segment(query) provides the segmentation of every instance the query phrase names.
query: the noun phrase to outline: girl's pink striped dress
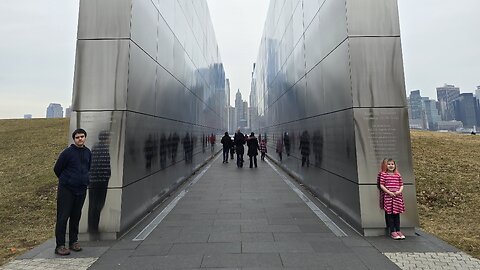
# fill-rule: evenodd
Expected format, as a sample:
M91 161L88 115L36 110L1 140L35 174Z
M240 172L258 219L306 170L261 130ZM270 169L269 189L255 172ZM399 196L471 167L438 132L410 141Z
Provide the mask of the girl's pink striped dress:
M405 212L405 207L403 197L403 193L393 197L384 192L382 192L383 198L383 208L387 214L397 214ZM394 192L398 191L403 184L403 181L401 175L397 173L391 174L384 172L380 173L380 184L386 187L389 191Z

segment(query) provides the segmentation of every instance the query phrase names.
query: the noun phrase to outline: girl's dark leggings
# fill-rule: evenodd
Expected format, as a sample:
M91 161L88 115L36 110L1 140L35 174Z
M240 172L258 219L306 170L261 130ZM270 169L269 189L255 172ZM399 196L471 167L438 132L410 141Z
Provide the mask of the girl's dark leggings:
M387 214L387 212L385 212L385 216L386 222L390 232L395 232L400 231L400 214Z

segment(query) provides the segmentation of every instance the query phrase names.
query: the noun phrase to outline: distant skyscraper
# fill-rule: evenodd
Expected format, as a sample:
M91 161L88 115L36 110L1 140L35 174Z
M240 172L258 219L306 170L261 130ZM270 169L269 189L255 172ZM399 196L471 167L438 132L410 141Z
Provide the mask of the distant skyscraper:
M50 103L48 107L47 108L46 114L46 118L62 118L63 116L63 108L60 104L54 103Z
M410 108L410 119L421 119L422 117L422 98L420 94L420 90L415 90L410 92L409 102Z
M452 85L445 84L443 87L440 87L436 88L437 92L437 99L439 103L442 120L447 121L454 120L455 118L455 112L453 104L455 100L459 97L460 93L460 89L459 88Z
M65 118L70 118L71 116L71 107L69 107L65 109Z
M423 100L423 106L425 111L427 126L426 128L430 130L436 130L437 128L437 123L442 120L441 119L440 115L437 108L437 103L435 100L431 100L427 98L427 99Z
M230 91L230 82L228 78L227 77L225 85L227 98L227 107L230 107L231 102L230 101L231 94Z
M32 119L32 114L24 114L24 119Z
M234 124L238 127L240 126L239 124L243 116L243 105L242 96L239 90L239 88L236 94L235 105L235 111L236 117L235 116L236 123Z
M472 93L462 93L454 102L454 107L455 111L456 119L457 120L462 122L465 128L472 128L477 125L476 101L474 98Z
M235 119L235 108L230 106L228 109L229 113L229 125L228 130L231 134L235 133L238 126Z

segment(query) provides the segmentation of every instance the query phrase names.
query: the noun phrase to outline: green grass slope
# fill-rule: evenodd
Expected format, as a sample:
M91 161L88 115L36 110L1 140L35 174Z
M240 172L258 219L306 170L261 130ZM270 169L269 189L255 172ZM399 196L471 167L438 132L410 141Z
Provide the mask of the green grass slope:
M467 134L444 133L421 131L412 131L411 135L414 169L416 178L417 196L419 210L420 224L423 229L431 233L475 257L480 259L480 224L480 211L476 208L480 206L480 137Z
M53 172L53 166L59 153L67 146L68 119L32 119L30 120L0 120L0 245L0 266L11 258L35 246L52 237L55 220L56 198L56 190L57 180Z

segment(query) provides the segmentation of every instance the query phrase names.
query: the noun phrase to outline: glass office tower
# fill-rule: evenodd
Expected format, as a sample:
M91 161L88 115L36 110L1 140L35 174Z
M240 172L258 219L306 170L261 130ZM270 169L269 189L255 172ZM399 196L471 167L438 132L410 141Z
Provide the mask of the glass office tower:
M254 74L256 103L251 105L257 112L258 117L253 121L253 129L266 137L270 148L275 150L279 144L283 152L283 159L269 151L278 162L306 185L330 207L357 229L366 235L383 235L385 226L384 213L379 206L379 192L377 186L377 176L381 160L390 157L396 160L405 184L404 194L407 212L402 215L402 225L411 235L418 221L407 112L397 4L397 0L271 0Z
M93 151L93 159L91 180L81 225L81 231L98 238L115 238L133 224L210 157L215 153L207 145L207 136L224 131L226 98L225 91L225 75L207 5L205 0L185 1L167 0L80 0L79 22L71 123L71 130L81 126L88 132L87 145Z

